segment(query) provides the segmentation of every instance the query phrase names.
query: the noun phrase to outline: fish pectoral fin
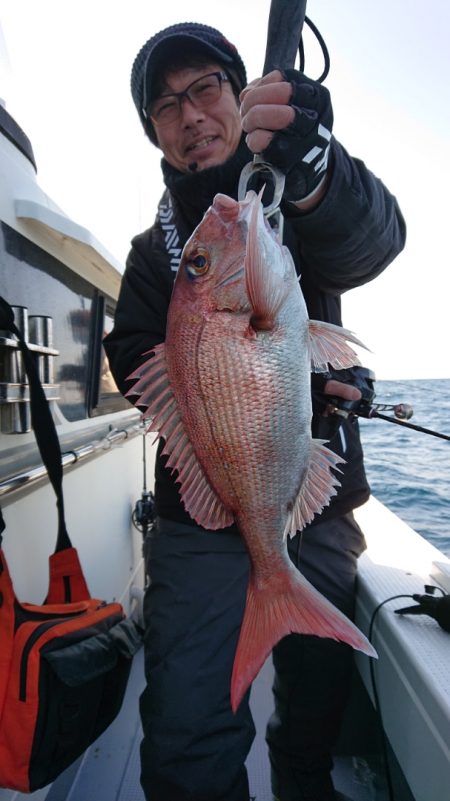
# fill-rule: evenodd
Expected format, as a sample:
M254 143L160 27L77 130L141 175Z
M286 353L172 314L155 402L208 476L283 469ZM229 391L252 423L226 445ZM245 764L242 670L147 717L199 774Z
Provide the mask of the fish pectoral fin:
M264 226L262 204L257 196L251 205L251 213L249 222L245 261L245 276L247 293L253 310L250 321L253 329L258 330L271 330L275 325L275 321L279 310L289 290L289 284L282 280L279 270L286 271L285 259L293 261L288 250L283 247L283 256L280 255L280 245L270 238L258 236L258 225ZM271 269L267 270L266 263L271 264Z
M144 418L149 421L148 430L155 432L166 441L162 454L168 456L167 465L172 471L177 471L181 497L186 510L200 526L213 530L223 528L233 523L235 517L223 504L211 486L201 465L186 431L170 384L166 364L164 343L153 348L152 357L145 362L129 377L137 380L127 395L136 395L135 405L146 408Z
M309 332L311 361L314 368L320 370L326 370L329 364L336 369L344 369L361 363L357 355L348 342L351 342L367 350L366 346L350 331L339 326L321 321L309 320Z
M343 459L326 447L323 440L312 439L310 460L302 483L291 512L287 520L283 534L285 540L288 535L293 536L311 522L316 513L320 513L336 493L340 483L332 471L333 468L339 470L336 465L346 463Z

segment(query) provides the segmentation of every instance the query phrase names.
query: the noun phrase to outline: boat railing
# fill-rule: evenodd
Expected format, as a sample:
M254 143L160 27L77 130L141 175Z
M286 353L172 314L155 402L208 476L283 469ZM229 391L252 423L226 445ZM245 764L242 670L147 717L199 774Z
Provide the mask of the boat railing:
M139 434L144 435L144 428L140 418L136 419L136 414L131 419L119 427L110 427L106 434L100 435L101 429L105 430L105 425L95 429L95 433L91 432L91 438L65 450L64 445L64 439L61 443L62 456L61 461L63 469L75 466L116 447ZM43 462L26 466L18 472L7 476L0 480L0 498L16 491L35 484L47 478L48 474Z

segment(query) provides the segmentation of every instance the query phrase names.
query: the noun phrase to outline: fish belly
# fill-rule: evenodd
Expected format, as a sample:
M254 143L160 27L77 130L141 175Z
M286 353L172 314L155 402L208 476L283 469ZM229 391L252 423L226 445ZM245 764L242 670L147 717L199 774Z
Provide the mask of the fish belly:
M282 524L283 510L296 496L309 452L311 410L308 355L306 349L290 347L285 333L252 335L245 317L237 321L235 315L221 314L204 323L202 329L189 337L184 326L185 346L181 329L176 336L177 348L174 363L168 363L169 375L188 434L208 479L225 506L237 514L251 517L277 510L272 522L276 529Z

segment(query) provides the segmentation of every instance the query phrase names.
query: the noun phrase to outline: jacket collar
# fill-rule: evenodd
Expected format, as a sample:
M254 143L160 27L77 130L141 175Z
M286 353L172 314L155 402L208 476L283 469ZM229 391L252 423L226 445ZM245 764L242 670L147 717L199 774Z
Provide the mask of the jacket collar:
M221 165L209 168L196 173L185 174L175 169L163 157L161 164L165 185L169 190L177 210L182 216L192 230L199 224L205 212L212 203L215 195L220 192L237 200L238 183L240 174L245 164L252 160L253 155L247 147L243 136L238 147L233 156Z

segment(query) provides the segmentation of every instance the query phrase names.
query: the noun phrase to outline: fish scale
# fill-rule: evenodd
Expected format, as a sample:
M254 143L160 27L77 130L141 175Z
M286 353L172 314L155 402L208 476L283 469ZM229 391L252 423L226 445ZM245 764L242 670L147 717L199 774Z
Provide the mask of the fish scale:
M217 384L209 397L204 393L205 402L212 411L214 425L210 435L216 445L211 457L214 463L219 465L225 451L228 466L227 475L233 486L238 486L241 495L248 494L248 504L253 503L257 511L266 505L261 503L261 494L268 495L267 472L271 467L271 479L275 485L287 480L295 466L288 467L288 459L273 461L280 442L286 441L288 423L284 416L273 414L272 399L279 390L280 369L278 363L275 368L261 358L256 363L253 352L257 343L252 342L250 346L230 348L229 339L217 338L213 353L209 345L209 338L205 336L207 343L202 360L202 342L199 343L199 375L209 375L217 368ZM292 434L297 425L291 419L288 424ZM258 458L250 459L249 454L256 454ZM273 468L279 468L274 476ZM275 428L273 422L279 421Z

